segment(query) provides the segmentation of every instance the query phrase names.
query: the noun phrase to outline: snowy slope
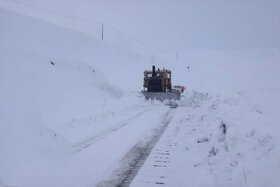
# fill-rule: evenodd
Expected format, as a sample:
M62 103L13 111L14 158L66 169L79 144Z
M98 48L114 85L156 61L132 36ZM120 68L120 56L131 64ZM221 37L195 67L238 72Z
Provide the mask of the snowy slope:
M170 50L174 52L179 52L186 49L216 49L221 50L228 49L233 50L263 48L279 48L279 34L280 30L279 26L280 16L279 10L280 6L279 0L266 0L227 1L216 0L212 1L204 0L175 0L171 2L168 0L156 0L152 1L148 0L121 0L117 1L111 0L82 0L78 1L74 0L51 0L47 1L41 0L1 0L2 7L16 11L77 30L91 34L100 37L100 21L109 26L104 28L106 33L105 39L111 35L112 31L111 27L115 28L129 35L152 44L157 47ZM126 40L124 36L119 35L122 39Z
M11 176L21 176L17 172L18 167L27 165L31 166L39 160L43 163L53 159L64 158L72 152L72 145L92 135L91 131L97 132L103 129L89 126L89 122L94 123L94 116L110 114L109 109L118 108L123 91L110 83L96 67L107 69L106 60L95 64L109 51L115 49L118 57L124 60L120 55L134 54L113 46L105 46L95 39L76 32L71 31L5 10L0 8L0 20L1 24L0 37L1 89L0 100L1 106L0 129L0 163L1 167L0 172L1 179L8 181ZM81 124L85 123L81 129L74 128L76 123ZM79 130L82 134L73 133Z
M21 163L28 162L43 158L48 159L54 156L66 154L69 150L70 144L61 136L54 131L58 129L61 124L76 118L87 117L91 114L96 112L96 106L102 106L103 102L106 97L117 98L121 96L121 91L113 87L107 82L102 74L86 63L81 60L74 59L73 54L84 48L88 48L88 38L80 36L79 34L56 27L1 9L0 11L1 29L0 35L1 41L0 47L1 55L1 98L1 137L1 160L1 176L8 176L15 171L15 167ZM70 38L72 44L68 43ZM98 98L96 101L91 98ZM52 60L55 64L50 63Z

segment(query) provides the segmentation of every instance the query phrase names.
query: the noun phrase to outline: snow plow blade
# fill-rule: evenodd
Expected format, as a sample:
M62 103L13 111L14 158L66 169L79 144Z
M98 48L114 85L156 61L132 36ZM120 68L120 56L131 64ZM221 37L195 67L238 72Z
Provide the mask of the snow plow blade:
M180 100L181 98L181 92L177 91L163 92L151 92L143 91L143 93L146 99L153 99L162 101L167 100Z

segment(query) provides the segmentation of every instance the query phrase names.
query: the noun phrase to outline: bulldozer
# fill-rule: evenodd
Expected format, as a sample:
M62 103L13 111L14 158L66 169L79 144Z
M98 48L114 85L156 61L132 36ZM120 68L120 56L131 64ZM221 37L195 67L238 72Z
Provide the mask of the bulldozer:
M155 66L152 66L152 70L145 70L144 73L144 82L143 87L144 87L143 91L142 91L146 99L154 99L162 101L167 100L180 100L181 98L181 94L180 90L172 89L171 77L171 71L166 69L162 69L162 70L158 68L157 71Z

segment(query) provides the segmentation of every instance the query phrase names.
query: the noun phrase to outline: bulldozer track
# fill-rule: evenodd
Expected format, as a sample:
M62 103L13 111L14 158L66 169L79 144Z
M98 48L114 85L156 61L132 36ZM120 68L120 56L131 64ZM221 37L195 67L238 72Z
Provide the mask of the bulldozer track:
M172 119L173 116L176 110L171 109L163 115L163 119L157 127L153 129L151 133L133 146L122 159L120 165L107 180L101 182L96 186L99 187L124 187L129 186L146 160L150 154L152 150L159 140Z

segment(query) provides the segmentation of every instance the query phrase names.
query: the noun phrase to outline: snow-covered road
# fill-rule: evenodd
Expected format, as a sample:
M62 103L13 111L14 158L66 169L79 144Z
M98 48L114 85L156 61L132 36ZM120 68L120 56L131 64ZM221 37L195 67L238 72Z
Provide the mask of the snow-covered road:
M130 149L122 159L119 166L108 179L100 183L98 186L104 186L102 187L113 186L129 186L131 182L136 175L138 171L142 166L149 155L154 146L158 141L163 133L170 123L175 112L175 109L171 109L165 113L161 118L162 118L158 124L159 125L152 125L155 126L151 130Z
M21 175L14 175L10 179L17 182L9 184L19 186L43 187L56 186L62 187L93 186L105 187L126 186L138 187L147 186L176 186L180 187L191 186L241 186L252 187L258 184L271 184L268 186L279 186L278 178L280 165L280 151L276 128L264 108L254 104L248 104L248 98L244 97L244 93L238 93L234 99L204 92L188 91L182 99L178 108L172 109L160 102L144 101L135 94L127 98L130 104L124 104L124 108L117 110L104 117L103 113L91 119L74 121L66 125L74 127L72 134L65 132L64 137L72 141L70 155L47 162L40 160L29 165L20 165L16 171ZM84 127L88 132L82 137L76 136L75 129L80 131ZM266 173L267 166L272 172ZM24 171L28 168L28 173Z
M16 170L23 174L16 176L17 185L24 186L38 186L42 187L46 186L65 186L70 187L94 185L107 186L115 186L115 184L120 184L126 181L125 184L129 184L149 154L149 153L169 123L175 111L164 105L157 102L153 103L149 103L137 104L121 111L116 111L110 116L105 119L100 119L99 124L93 119L87 121L88 125L83 120L83 124L78 120L73 122L72 126L84 126L88 131L89 136L85 138L75 137L75 133L65 133L64 137L70 140L80 140L75 143L74 142L69 156L66 159L57 161L44 163L42 160L29 166L27 174L22 171L28 167L25 165ZM91 130L88 126L90 123L95 123ZM125 115L121 114L126 111ZM135 166L131 167L134 163Z
M146 108L148 109L144 109L136 114L131 116L123 121L119 122L116 124L110 127L105 129L98 133L93 136L89 137L82 141L73 145L74 150L75 152L79 152L85 149L109 135L114 132L119 130L124 127L131 124L130 122L134 120L150 110L150 108Z

